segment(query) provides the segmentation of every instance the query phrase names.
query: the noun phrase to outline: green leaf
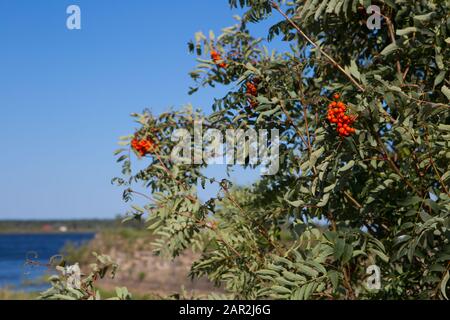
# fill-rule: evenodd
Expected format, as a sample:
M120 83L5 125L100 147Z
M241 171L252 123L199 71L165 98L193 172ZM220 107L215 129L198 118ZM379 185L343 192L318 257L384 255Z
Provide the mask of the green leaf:
M389 257L387 255L380 251L376 249L371 248L368 250L376 255L385 262L389 262Z
M117 162L121 162L128 158L128 156L127 155L123 155L117 159Z
M390 44L384 48L380 54L384 56L387 56L400 49L395 43L392 43Z
M320 5L318 9L316 11L314 16L314 20L319 20L319 19L326 8L328 1L329 0L322 0Z
M342 256L342 261L344 264L348 262L352 257L353 253L353 246L350 244L345 244Z
M438 130L443 131L450 131L450 125L442 124L442 123L438 125Z
M145 211L143 208L137 205L133 205L135 204L131 205L133 209L134 208L137 212L138 211L142 213L146 212Z
M278 283L283 286L296 286L296 283L287 279L283 277L278 277L274 280Z
M324 188L324 193L327 193L331 191L336 187L336 183L333 184L328 186Z
M338 238L336 241L334 249L334 257L339 260L342 256L344 252L345 246L345 240L341 238Z
M403 29L399 29L396 31L396 35L401 36L402 36L406 35L410 33L416 32L419 30L415 27L408 27Z
M297 266L300 272L304 273L306 275L314 278L317 277L318 273L316 270L306 265L302 264Z
M320 208L320 207L324 207L328 202L330 197L330 194L329 193L325 193L320 202L319 203L318 202L316 206Z
M419 214L423 222L425 222L431 219L433 217L424 211L421 211Z
M299 207L305 204L305 202L301 200L292 201L286 200L289 204L297 208L298 207Z
M334 289L335 291L338 287L339 281L339 274L338 272L334 270L330 270L327 274L331 282Z
M423 199L417 196L412 196L400 202L399 205L407 207L408 206L414 205L422 201Z
M304 295L306 287L306 285L303 286L295 290L293 297L293 299L298 300L304 300Z
M324 147L322 147L312 153L310 159L310 165L313 166L314 166L318 159L324 152Z
M441 177L442 181L445 182L449 177L450 179L450 171L448 171L444 173Z
M120 146L129 146L130 143L127 141L119 141L117 144Z
M255 74L259 75L261 74L259 70L253 66L249 61L245 66L246 68Z
M352 60L351 62L350 69L349 69L351 74L357 79L359 80L361 79L361 75L358 69L358 67L355 61L356 60Z
M443 86L442 86L441 90L444 95L446 96L449 101L450 101L450 89L445 85Z
M362 250L353 250L352 257L356 257L360 255L367 256L367 254Z
M327 13L332 13L334 11L336 4L337 6L338 0L330 0L330 1L327 7L326 12Z
M288 271L283 271L283 276L287 279L293 281L305 282L306 280L306 278L298 274L293 273Z
M413 19L421 22L426 22L430 20L434 16L434 12L431 12L426 14L414 16Z
M411 236L409 235L401 235L397 237L396 237L393 242L393 246L397 246L398 244L403 243L411 239Z
M283 257L277 256L273 256L273 259L277 262L283 264L284 264L290 267L291 265L292 267L292 261L291 261L288 259Z
M436 77L434 81L434 87L435 87L441 83L444 79L446 74L446 71L441 71Z
M441 54L438 52L436 52L435 60L437 65L440 70L444 70L444 65L443 58L442 54Z
M339 168L338 172L342 172L346 171L350 169L354 166L355 162L354 160L350 160L347 164L340 168Z
M116 156L122 152L127 150L128 149L121 148L119 149L118 149L114 151L114 155Z
M315 261L308 261L307 264L308 264L314 268L319 272L326 275L327 271L323 265Z
M278 272L274 271L275 270L265 269L261 269L263 270L259 270L255 273L259 275L264 275L273 277L277 277L279 276Z
M263 96L259 96L255 98L257 99L257 101L261 104L269 104L269 105L273 103L267 98Z
M270 288L277 293L284 294L291 294L291 290L285 287L279 286L280 285L275 285Z
M309 298L314 292L317 287L317 283L315 282L311 282L307 284L306 287L304 295L304 300L309 299Z

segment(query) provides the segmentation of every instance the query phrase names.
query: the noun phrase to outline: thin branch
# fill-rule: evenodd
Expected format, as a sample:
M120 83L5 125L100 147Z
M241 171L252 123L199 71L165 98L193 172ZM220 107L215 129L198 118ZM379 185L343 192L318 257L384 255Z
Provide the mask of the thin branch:
M344 191L344 195L359 209L363 208L363 206L355 199L351 195L348 191Z
M280 13L298 32L301 36L305 39L330 61L332 64L334 66L346 76L361 92L365 92L365 91L364 87L360 84L341 66L329 55L321 49L319 45L317 44L306 35L295 22L284 13L280 8L277 3L273 2L271 2L272 7Z
M396 43L395 34L395 30L392 22L390 18L380 13L379 13L386 21L387 26L388 28L388 32L391 39L391 41L394 45ZM403 80L405 79L406 74L403 74L401 67L400 61L397 59L396 65L397 69L397 72L401 75Z
M429 156L430 162L436 174L440 184L441 184L445 193L450 196L449 190L445 184L436 166L432 156L431 150L431 146L429 138L429 133L428 128L425 128L426 132L425 133L425 139L427 146L429 150Z

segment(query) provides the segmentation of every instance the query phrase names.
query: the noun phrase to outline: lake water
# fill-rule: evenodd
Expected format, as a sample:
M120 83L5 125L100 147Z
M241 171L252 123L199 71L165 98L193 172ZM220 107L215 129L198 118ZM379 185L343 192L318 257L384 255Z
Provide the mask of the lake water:
M8 288L13 290L32 291L42 291L50 286L40 281L44 275L49 274L49 269L43 266L32 266L25 264L27 257L42 264L47 264L52 256L60 254L62 249L66 243L70 242L76 245L80 245L94 237L93 233L62 233L60 234L0 234L0 288Z

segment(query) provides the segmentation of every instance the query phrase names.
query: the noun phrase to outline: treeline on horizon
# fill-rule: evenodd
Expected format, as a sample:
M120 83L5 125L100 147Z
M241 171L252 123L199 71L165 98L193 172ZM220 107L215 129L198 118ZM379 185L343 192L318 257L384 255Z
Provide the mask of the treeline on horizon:
M125 228L140 229L144 227L142 223L138 221L128 221L126 224L122 223L122 217L118 217L113 219L79 219L61 220L54 219L32 220L0 220L0 233L9 233L46 232L96 232L108 229L117 228Z

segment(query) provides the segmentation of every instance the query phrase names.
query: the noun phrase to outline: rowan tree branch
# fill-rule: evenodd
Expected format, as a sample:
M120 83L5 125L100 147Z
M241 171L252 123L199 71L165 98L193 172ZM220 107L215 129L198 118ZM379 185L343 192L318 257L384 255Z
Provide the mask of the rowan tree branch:
M271 2L272 7L276 10L297 30L299 34L318 50L323 55L331 62L334 67L335 67L345 75L361 92L365 92L365 88L354 79L350 73L349 73L341 66L329 55L321 49L319 45L316 43L304 33L296 23L281 10L277 3L273 2Z

